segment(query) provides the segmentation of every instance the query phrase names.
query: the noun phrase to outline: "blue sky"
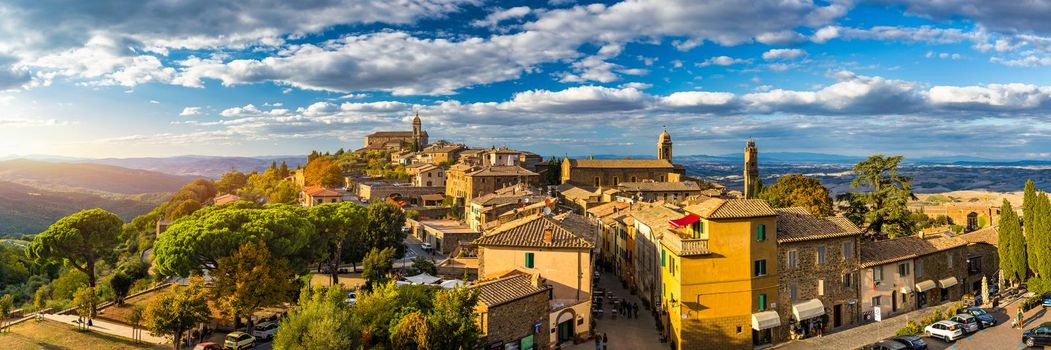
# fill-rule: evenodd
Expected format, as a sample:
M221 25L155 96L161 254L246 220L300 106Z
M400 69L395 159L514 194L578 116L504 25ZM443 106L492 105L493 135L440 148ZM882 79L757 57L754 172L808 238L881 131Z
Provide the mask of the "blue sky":
M431 137L479 146L506 145L545 154L653 154L662 125L673 135L676 155L737 153L751 136L763 152L815 152L862 155L879 152L921 156L965 155L1002 159L1047 159L1051 157L1051 11L1050 1L911 0L843 1L635 1L319 0L312 2L196 0L174 2L162 0L68 2L49 0L6 0L0 8L0 153L103 157L203 155L283 155L361 147L362 136L372 131L407 129L413 113L418 111Z

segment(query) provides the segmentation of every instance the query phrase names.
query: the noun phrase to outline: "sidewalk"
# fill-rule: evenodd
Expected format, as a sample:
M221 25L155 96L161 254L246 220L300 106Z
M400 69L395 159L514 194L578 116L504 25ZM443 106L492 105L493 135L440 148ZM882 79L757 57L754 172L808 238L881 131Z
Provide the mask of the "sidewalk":
M611 317L612 307L609 302L603 303L604 317L595 320L596 324L595 333L600 336L604 334L608 336L608 349L657 350L664 350L669 348L668 343L660 343L655 320L650 311L644 308L640 299L625 289L615 275L604 271L600 277L600 281L597 287L602 287L613 292L618 297L628 302L638 303L640 307L638 318L627 318L619 315L615 320ZM596 348L593 342L584 342L586 343L572 345L568 344L563 346L563 349L576 350L592 350Z
M93 319L92 326L87 328L93 331L109 334L129 339L133 339L132 334L132 328L124 325ZM140 339L144 342L162 345L170 345L171 341L165 338L152 336L145 330L140 330ZM69 315L43 314L44 318L66 324L73 325L78 320L78 316Z

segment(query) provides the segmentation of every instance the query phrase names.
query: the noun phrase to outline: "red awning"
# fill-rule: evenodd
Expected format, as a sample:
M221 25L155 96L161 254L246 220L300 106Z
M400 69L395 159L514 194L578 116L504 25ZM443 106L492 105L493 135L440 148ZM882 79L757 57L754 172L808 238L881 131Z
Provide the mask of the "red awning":
M690 225L699 221L701 218L693 214L690 214L678 219L669 220L669 223L673 226L677 228L684 227Z

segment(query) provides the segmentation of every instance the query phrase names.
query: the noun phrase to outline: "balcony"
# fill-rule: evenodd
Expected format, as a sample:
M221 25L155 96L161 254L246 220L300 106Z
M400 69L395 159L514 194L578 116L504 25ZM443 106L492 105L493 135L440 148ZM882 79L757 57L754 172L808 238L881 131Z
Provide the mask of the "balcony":
M706 255L711 253L709 250L707 239L695 239L683 238L676 232L672 231L664 235L662 239L666 245L680 256L685 256Z

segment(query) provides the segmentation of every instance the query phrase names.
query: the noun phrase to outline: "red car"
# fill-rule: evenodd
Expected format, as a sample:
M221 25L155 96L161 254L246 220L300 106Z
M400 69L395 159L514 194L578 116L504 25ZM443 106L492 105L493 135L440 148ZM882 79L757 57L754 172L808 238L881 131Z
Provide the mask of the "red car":
M195 350L220 350L224 349L218 344L210 342L203 342L198 344L192 349Z

